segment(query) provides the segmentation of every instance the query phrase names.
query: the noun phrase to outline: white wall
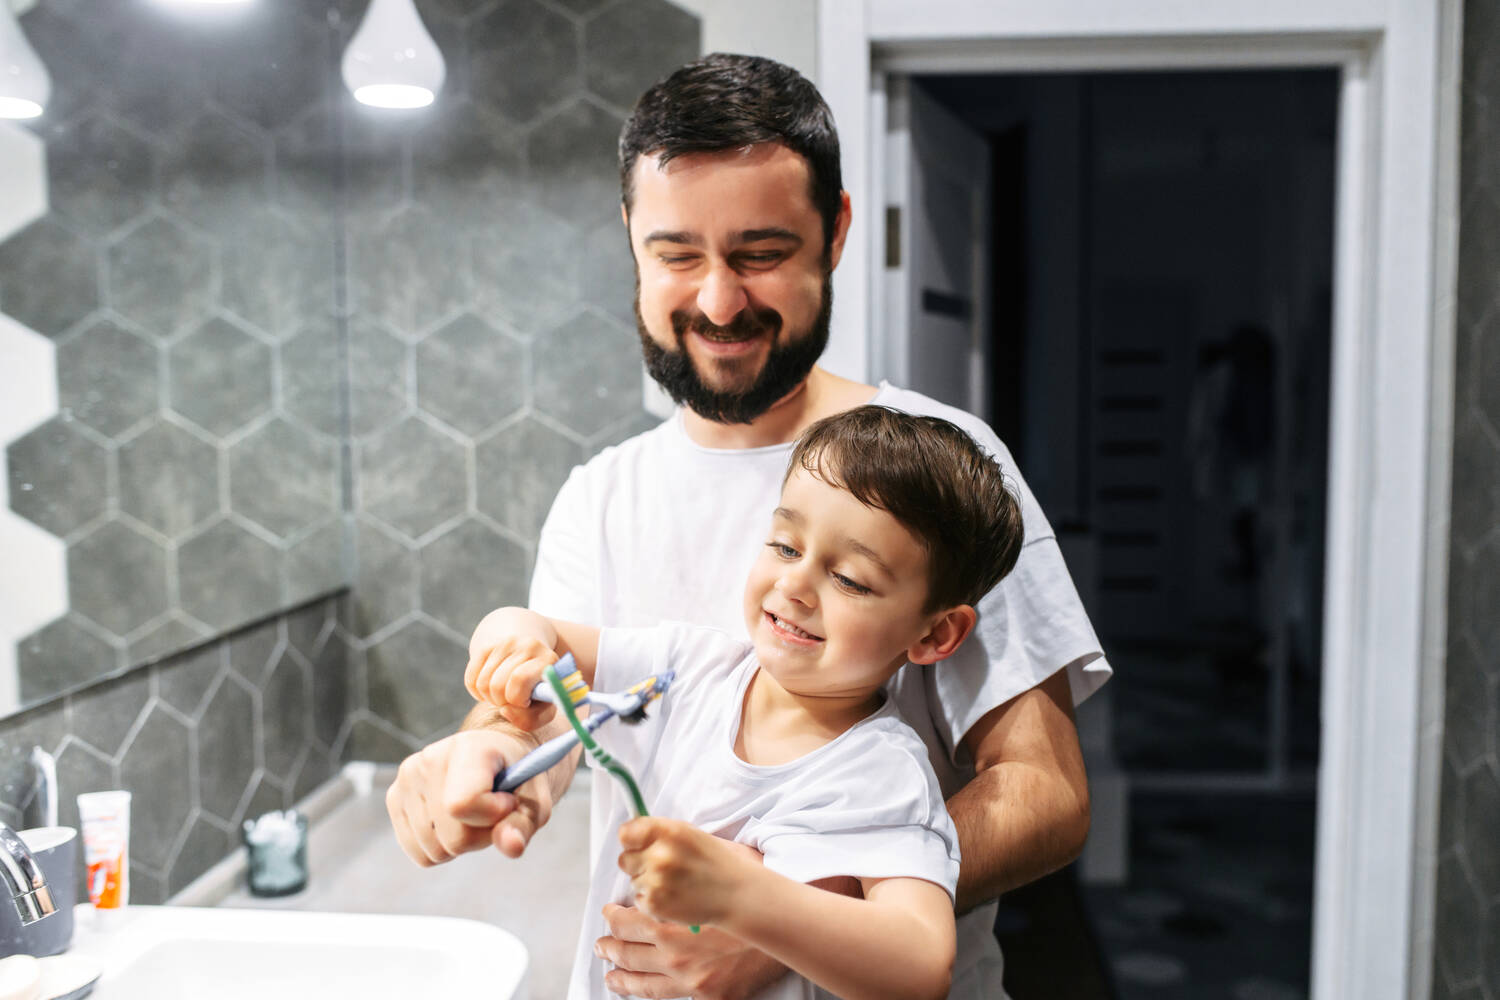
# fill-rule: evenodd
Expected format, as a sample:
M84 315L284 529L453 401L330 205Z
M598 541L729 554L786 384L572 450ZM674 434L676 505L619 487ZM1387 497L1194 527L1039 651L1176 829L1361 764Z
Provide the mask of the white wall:
M702 45L704 53L722 51L764 56L790 65L810 79L816 81L817 15L816 0L758 0L754 4L741 0L672 0L679 6L699 16L702 21Z

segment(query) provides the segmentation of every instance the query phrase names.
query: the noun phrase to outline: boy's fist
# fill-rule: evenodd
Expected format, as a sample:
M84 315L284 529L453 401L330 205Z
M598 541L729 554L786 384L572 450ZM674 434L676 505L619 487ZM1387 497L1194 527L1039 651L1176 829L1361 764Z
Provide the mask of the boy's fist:
M735 897L758 865L745 857L743 849L681 821L656 817L639 817L621 826L619 837L623 849L618 862L620 869L630 876L638 907L654 918L690 924L721 924L731 911Z
M532 703L531 692L542 677L544 669L558 660L558 656L549 645L537 638L511 636L474 653L466 667L464 681L468 692L478 700L494 706L509 721L523 730L533 730L551 719L556 710L554 705L544 702Z

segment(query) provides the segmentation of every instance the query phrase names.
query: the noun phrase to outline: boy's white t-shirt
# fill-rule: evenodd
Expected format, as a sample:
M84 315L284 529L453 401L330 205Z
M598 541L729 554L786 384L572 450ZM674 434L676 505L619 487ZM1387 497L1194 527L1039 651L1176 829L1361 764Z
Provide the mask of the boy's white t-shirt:
M665 621L690 621L743 637L742 592L759 546L765 542L792 447L791 443L751 449L711 449L695 444L687 435L680 410L663 424L605 450L573 471L559 492L540 535L529 605L544 615L601 626L649 626ZM931 667L905 666L888 686L894 703L923 741L945 797L953 795L974 775L960 740L986 713L1066 667L1075 705L1103 684L1111 672L1072 582L1048 522L1004 445L982 420L923 395L883 383L869 402L907 412L938 416L958 424L998 459L1021 504L1026 538L1015 569L980 603L977 629L955 657ZM992 1000L999 996L1000 954L992 933L996 907L991 903L959 917L953 999ZM601 781L596 783L590 842L597 854L602 835Z
M677 678L666 695L651 705L645 720L633 725L611 722L597 733L601 744L634 775L650 813L686 821L712 834L753 847L763 854L765 867L802 883L835 876L920 878L940 885L952 897L960 868L957 836L921 741L889 702L831 742L789 763L756 767L734 754L746 686L758 668L751 644L711 628L672 623L649 628L603 630L593 686L602 691L622 691L649 675L675 671ZM605 963L593 955L593 942L609 932L600 914L605 903L631 903L630 879L618 868L618 827L634 815L628 794L611 776L595 773L596 817L603 820L602 842L593 850L589 895L568 1000L606 1000ZM820 1000L828 995L800 977L790 974L756 996L756 1000Z

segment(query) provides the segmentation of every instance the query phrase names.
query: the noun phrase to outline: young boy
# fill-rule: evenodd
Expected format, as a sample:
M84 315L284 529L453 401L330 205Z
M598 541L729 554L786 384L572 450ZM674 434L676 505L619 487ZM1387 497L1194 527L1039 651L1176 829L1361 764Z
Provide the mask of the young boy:
M964 432L947 421L866 405L817 422L804 433L792 454L765 548L751 570L743 598L748 644L711 629L682 625L602 630L507 607L488 615L473 634L465 682L471 693L525 729L541 724L556 708L529 700L545 666L570 651L589 686L617 692L648 675L675 669L676 681L644 723L610 726L603 742L636 776L653 817L633 819L623 794L613 797L609 820L623 849L614 872L612 848L593 860L590 898L569 994L570 1000L599 1000L606 995L603 964L591 954L605 903L631 900L653 917L715 928L756 946L794 971L759 997L894 997L946 997L955 949L953 897L958 871L958 841L922 742L900 718L881 688L906 663L931 664L953 655L976 625L975 603L1013 567L1022 543L1021 514L997 464ZM826 891L810 883L841 877L858 879L863 899ZM729 841L754 847L761 861Z

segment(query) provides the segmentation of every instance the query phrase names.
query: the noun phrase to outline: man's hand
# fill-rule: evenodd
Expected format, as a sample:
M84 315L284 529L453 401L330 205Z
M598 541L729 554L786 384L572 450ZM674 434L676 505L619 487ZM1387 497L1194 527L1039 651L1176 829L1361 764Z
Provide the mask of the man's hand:
M595 954L617 966L606 973L605 984L613 993L642 998L673 998L690 996L697 1000L743 1000L783 976L786 967L724 932L705 926L697 935L681 924L657 921L637 908L608 904L602 912L612 935L595 941Z
M518 760L538 744L532 736L489 729L462 731L428 746L403 761L386 795L386 804L398 842L409 857L422 867L444 863L461 854L493 845L508 857L519 858L535 831L549 820L553 804L552 791L545 774L535 778L511 793L491 793L494 777L501 767Z

